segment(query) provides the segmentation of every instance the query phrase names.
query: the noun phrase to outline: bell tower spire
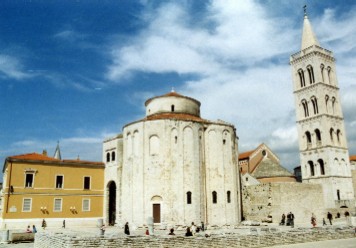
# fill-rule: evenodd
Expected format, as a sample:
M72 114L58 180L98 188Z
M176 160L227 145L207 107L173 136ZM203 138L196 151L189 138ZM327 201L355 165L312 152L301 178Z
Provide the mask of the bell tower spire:
M290 62L292 73L295 102L302 177L303 183L321 184L323 187L324 201L327 208L339 208L344 206L349 207L354 206L354 198L348 149L343 116L336 73L335 59L332 52L321 47L313 31L304 6L304 18L301 51L290 56Z
M319 42L314 32L313 31L312 26L308 18L306 8L307 7L305 4L304 9L304 17L303 30L302 37L301 50L303 50L311 46L315 45L320 46Z

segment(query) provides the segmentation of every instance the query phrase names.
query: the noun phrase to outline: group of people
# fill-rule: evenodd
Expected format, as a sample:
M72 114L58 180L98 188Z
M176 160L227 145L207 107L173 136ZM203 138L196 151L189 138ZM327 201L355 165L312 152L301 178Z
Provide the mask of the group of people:
M192 226L187 227L186 231L185 236L195 236L195 234L201 231L204 231L204 222L201 222L201 226L196 226L193 221L191 225ZM127 221L124 227L124 232L126 235L130 235L130 231L129 224ZM171 228L169 234L167 235L175 235L174 230L174 228ZM149 230L146 228L145 234L148 235L150 235ZM104 224L103 226L99 229L104 230L105 226ZM103 235L103 232L102 233Z
M291 226L293 229L294 227L294 218L295 218L293 213L291 212L290 211L287 215L287 216L283 213L282 215L282 219L281 220L280 225L284 225ZM287 218L287 222L286 223L286 218Z
M286 225L289 226L289 225L293 227L294 227L294 216L292 212L290 212L287 216L287 221ZM316 227L317 223L317 221L316 217L314 213L312 213L311 219L311 223L313 227ZM333 216L331 212L328 212L326 217L327 217L328 220L330 225L332 225ZM280 224L281 225L285 225L285 223L286 217L284 213L282 216L282 218ZM350 215L351 214L347 211L346 210L345 215L346 219L348 219ZM327 225L327 224L324 217L323 220L323 226ZM337 214L338 218L340 218L340 213Z
M34 224L32 227L32 231L31 228L31 227L32 226L28 225L26 231L26 233L37 233L37 230Z
M31 231L31 226L29 225L28 224L26 231L26 233L37 233L37 229L35 225L32 225L32 230ZM47 225L45 219L42 220L42 225L41 225L44 230L45 230L45 229Z
M32 225L32 231L30 226L29 224L26 230L27 233L36 233L37 231L36 227L34 226L36 225ZM43 219L41 225L42 229L45 230L47 226L47 223L45 219ZM65 228L66 227L66 223L64 219L62 223L62 228Z

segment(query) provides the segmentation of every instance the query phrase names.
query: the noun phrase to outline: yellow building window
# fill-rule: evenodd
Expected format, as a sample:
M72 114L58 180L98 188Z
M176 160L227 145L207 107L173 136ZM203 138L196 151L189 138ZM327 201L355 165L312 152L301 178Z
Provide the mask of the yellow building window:
M25 187L30 188L32 188L33 187L34 175L33 173L26 173L25 176Z
M52 211L57 212L61 212L62 210L62 200L61 198L57 198L55 199L54 200L54 210Z
M32 199L30 198L25 198L24 197L23 202L22 212L31 212L32 206Z
M83 199L82 206L82 211L90 211L90 199Z
M89 176L85 176L84 179L84 188L85 190L89 190L90 188L90 177Z
M58 189L62 189L63 187L63 175L56 175L56 186L54 186Z

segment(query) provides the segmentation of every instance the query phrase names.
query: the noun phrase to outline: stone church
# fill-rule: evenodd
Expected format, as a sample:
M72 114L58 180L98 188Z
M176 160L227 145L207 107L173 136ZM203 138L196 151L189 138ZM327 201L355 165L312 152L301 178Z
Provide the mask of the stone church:
M200 102L192 98L173 92L148 99L145 103L146 115L143 119L135 121L124 126L122 133L115 137L105 140L103 144L103 158L106 164L105 179L106 189L105 200L104 221L108 223L121 223L129 222L132 226L140 227L148 224L151 217L155 225L169 226L190 224L191 222L222 226L227 225L237 225L240 221L239 175L237 170L238 156L238 140L234 125L221 121L210 121L200 117Z
M278 158L263 144L254 150L238 156L238 140L234 126L222 121L210 121L200 117L200 102L192 98L173 92L148 99L145 103L147 116L124 126L121 134L103 141L103 161L106 167L105 171L104 222L121 225L126 222L137 227L145 226L152 219L155 224L163 227L203 222L211 226L234 226L244 219L260 221L267 217L279 222L279 216L292 211L297 218L296 222L309 222L312 213L316 214L318 219L322 219L328 211L334 212L353 211L355 205L354 184L352 174L356 179L355 166L350 162L335 66L335 60L332 52L321 47L313 31L308 18L305 12L303 28L301 51L290 56L295 102L302 177L302 183L295 182L294 177L280 166ZM240 172L244 175L240 183Z

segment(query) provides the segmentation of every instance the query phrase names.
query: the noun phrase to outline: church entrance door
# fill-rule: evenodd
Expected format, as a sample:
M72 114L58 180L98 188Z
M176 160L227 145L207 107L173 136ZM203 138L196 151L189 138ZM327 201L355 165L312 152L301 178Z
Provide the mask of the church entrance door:
M160 204L153 204L153 217L154 223L161 223L161 215Z
M109 225L114 225L116 220L116 185L114 181L110 182L108 187L109 189L108 214L108 220Z

